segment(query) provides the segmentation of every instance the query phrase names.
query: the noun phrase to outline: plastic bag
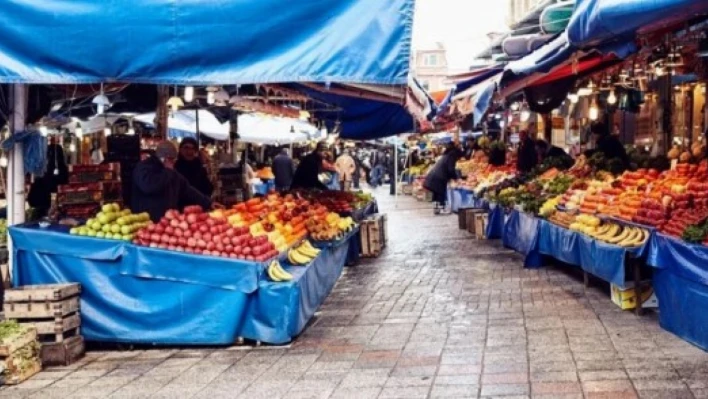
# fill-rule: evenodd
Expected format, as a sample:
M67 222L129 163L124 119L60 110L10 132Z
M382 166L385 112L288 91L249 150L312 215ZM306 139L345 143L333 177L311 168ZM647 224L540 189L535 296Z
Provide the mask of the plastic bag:
M37 176L41 176L45 173L47 160L47 139L40 134L37 130L27 130L26 131L16 132L0 144L4 151L12 151L16 143L23 143L23 151L24 173L30 173Z

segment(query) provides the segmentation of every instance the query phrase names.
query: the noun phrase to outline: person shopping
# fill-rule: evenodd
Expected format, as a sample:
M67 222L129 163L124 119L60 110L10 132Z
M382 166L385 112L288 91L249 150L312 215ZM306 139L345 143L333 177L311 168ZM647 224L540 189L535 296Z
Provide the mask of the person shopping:
M275 187L277 191L282 192L289 190L292 183L295 170L294 162L290 156L287 148L282 148L280 152L273 160L273 173L275 177Z
M177 161L175 162L174 169L184 177L190 185L196 189L205 196L209 197L213 194L214 186L210 180L206 169L200 154L197 141L194 138L189 137L182 139L179 148L179 153Z
M457 177L456 164L463 154L461 150L457 148L455 144L450 143L442 156L436 163L425 178L423 187L427 190L432 192L435 205L434 214L446 213L447 191L447 187L449 182Z
M327 186L320 182L319 177L323 167L323 154L325 150L325 146L324 143L318 143L317 147L309 154L302 159L295 172L292 184L292 188L328 190Z
M340 188L344 191L349 191L356 171L356 164L354 158L350 155L348 150L344 150L341 154L336 160L335 165L340 182Z
M174 144L168 141L162 141L157 146L155 152L139 163L135 168L133 174L132 200L131 209L134 213L148 212L153 222L158 222L168 209L179 209L180 206L199 205L205 210L224 207L214 202L191 185L181 174L174 170L176 160L178 156L178 151Z

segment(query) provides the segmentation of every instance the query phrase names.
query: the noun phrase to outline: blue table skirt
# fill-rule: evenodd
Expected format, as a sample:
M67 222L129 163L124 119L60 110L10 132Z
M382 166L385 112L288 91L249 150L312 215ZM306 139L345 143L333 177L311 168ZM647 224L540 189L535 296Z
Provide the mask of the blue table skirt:
M334 246L325 248L314 264L296 270L297 278L290 283L272 284L265 279L265 265L213 257L206 257L135 246L125 242L73 236L60 232L13 226L9 231L15 246L16 265L13 276L13 286L23 285L77 282L81 284L82 333L87 341L185 345L229 345L245 334L248 320L271 320L278 317L297 322L276 326L282 330L250 328L248 338L270 343L283 343L284 337L299 333L307 318L311 317L333 285L333 272L338 277L346 258L351 237ZM271 304L270 309L278 314L263 314L261 308L255 305L271 288L279 292L269 297L280 298L283 302ZM292 299L302 297L307 309L292 306Z
M482 207L486 207L489 209L488 216L488 221L486 235L487 239L500 239L503 237L507 216L506 212L502 207L495 204L489 203L482 199Z
M483 208L487 201L482 198L477 198L474 192L464 188L448 188L448 202L449 202L451 211L457 213L460 208L466 207Z
M659 303L659 318L661 326L667 330L703 349L708 351L708 292L708 247L701 245L695 245L657 233L652 236L650 247L648 251L647 263L656 268L654 275L653 282Z
M536 268L542 266L542 260L538 245L539 225L539 219L527 213L512 210L504 227L502 240L505 247L513 249L517 252L525 256L524 266L528 268Z
M642 247L629 249L596 240L584 234L563 228L545 220L539 220L538 244L540 253L574 266L579 266L585 271L597 277L621 287L625 287L625 265L628 257L643 258L648 250L649 242Z

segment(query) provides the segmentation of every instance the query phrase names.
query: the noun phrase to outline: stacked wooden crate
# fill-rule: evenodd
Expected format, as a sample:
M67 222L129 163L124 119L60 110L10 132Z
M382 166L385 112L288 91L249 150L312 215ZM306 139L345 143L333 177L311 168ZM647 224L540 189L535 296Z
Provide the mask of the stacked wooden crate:
M37 330L32 326L22 326L13 321L5 321L0 324L0 365L3 369L2 378L4 384L12 385L21 383L41 371L42 364L40 358L40 345L37 340Z
M7 291L5 297L4 309L5 317L36 328L37 334L41 343L41 354L42 362L47 365L67 365L84 355L85 348L83 338L80 334L81 319L80 314L80 302L79 297L81 289L79 284L54 284L46 285L23 286Z
M386 246L388 234L387 233L387 218L385 214L376 214L370 216L361 222L360 228L361 242L361 256L366 257L378 257Z
M121 168L119 163L108 163L99 165L70 165L69 170L69 184L58 186L57 200L62 216L78 218L89 218L97 212L104 203L122 203Z

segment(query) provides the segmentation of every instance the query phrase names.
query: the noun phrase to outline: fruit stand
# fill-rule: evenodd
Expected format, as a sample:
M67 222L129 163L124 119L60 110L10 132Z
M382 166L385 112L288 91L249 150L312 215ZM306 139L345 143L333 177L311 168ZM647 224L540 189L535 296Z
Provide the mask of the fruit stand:
M284 344L299 334L329 293L339 277L347 260L350 245L357 237L358 227L351 216L343 216L329 209L345 209L344 199L334 200L328 195L301 191L297 196L270 194L265 198L238 204L232 209L205 213L198 207L186 207L183 213L170 209L158 223L145 222L145 215L134 215L115 204L104 205L101 212L81 226L72 227L57 225L44 226L34 223L9 228L15 245L16 263L13 285L22 285L76 282L82 285L82 333L87 341L193 345L229 345L241 338L273 344ZM352 203L369 209L372 204Z

